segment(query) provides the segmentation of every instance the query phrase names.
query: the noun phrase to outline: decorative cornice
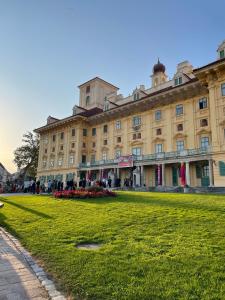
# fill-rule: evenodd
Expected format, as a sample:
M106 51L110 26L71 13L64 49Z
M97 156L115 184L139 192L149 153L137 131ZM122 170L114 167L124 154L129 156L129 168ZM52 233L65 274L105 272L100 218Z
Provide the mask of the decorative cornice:
M210 129L202 128L198 130L196 134L199 135L203 134L207 134L211 133L211 130Z
M174 139L181 138L186 138L187 136L187 134L181 133L177 133L174 135Z

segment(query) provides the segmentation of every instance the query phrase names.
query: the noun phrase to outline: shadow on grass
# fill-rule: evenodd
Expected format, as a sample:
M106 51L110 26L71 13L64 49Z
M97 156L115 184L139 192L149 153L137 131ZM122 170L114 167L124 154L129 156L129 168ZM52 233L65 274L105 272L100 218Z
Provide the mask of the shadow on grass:
M178 199L177 200L173 199L177 194L169 194L167 199L165 199L167 194L148 195L144 193L133 194L129 193L125 194L120 194L116 197L109 198L89 199L83 199L70 200L73 201L86 202L91 204L98 204L103 205L109 203L121 203L125 204L125 203L141 205L158 206L169 208L180 209L194 209L204 211L215 212L219 212L225 215L225 201L223 206L219 207L212 203L210 203L207 205L204 204L204 199L199 197L207 197L207 195L177 195ZM215 195L223 200L225 198L220 195ZM195 204L195 200L202 201ZM214 199L210 199L211 201Z
M17 203L11 202L10 200L3 198L1 198L1 202L3 202L9 205L11 205L28 212L36 215L42 218L51 219L52 219L52 217L46 214L33 209L29 208Z

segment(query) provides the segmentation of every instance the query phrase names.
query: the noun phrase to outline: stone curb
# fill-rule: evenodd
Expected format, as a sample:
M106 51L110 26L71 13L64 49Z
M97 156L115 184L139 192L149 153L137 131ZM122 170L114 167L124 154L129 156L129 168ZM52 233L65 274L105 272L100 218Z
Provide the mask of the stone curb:
M50 299L53 300L66 300L66 299L56 288L53 281L48 279L47 275L44 270L40 267L38 265L27 250L24 249L18 240L4 229L5 228L0 227L0 232L1 230L3 234L7 236L7 237L21 254L30 267L31 268L43 287L44 287L48 294Z

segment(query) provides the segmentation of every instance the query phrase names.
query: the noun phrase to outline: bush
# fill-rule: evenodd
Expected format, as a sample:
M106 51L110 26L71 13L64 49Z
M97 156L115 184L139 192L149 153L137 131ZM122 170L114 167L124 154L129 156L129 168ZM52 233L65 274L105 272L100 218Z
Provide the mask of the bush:
M103 190L97 191L92 191L81 189L79 190L74 190L68 191L70 190L64 191L60 191L53 193L53 194L55 198L66 199L80 199L91 198L110 197L115 197L116 195L117 194L111 191L102 189Z
M92 192L99 192L104 190L103 187L97 186L90 186L92 187L88 187L87 190L87 191Z

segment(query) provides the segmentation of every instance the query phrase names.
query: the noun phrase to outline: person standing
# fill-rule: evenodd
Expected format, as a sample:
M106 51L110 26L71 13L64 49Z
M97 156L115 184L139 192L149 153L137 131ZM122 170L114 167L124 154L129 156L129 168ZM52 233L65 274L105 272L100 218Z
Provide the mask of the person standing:
M111 188L112 180L109 176L108 180L108 184L109 188Z
M40 181L38 179L36 186L37 184L37 186L36 190L38 195L40 192Z

